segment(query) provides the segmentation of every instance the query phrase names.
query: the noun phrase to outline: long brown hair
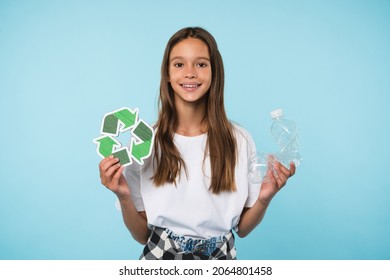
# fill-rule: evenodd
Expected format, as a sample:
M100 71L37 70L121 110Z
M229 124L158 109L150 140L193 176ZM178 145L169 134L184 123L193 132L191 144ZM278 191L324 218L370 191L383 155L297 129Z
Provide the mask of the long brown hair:
M235 167L237 155L236 153L237 147L232 125L227 118L224 106L224 70L222 58L219 52L215 39L209 32L202 28L198 27L189 27L180 30L173 35L168 42L164 54L161 69L161 77L159 101L159 113L158 120L155 126L156 132L154 143L156 167L154 176L152 178L156 186L160 186L166 183L176 183L176 179L180 174L181 167L186 170L185 163L174 144L173 139L178 123L178 118L176 109L174 103L174 93L169 81L169 56L174 46L183 40L189 38L194 38L202 40L208 47L212 73L212 79L209 91L206 95L207 101L205 119L207 125L208 133L207 141L204 159L209 155L210 159L211 173L211 182L210 189L213 193L217 194L224 191L236 191L235 176Z

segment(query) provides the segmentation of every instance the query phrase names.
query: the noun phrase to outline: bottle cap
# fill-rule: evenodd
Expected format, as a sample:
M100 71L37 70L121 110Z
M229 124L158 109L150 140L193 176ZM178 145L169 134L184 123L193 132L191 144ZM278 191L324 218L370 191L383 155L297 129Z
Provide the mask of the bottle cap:
M272 119L281 117L285 114L283 114L283 109L276 109L272 111L271 110L270 114L272 118Z

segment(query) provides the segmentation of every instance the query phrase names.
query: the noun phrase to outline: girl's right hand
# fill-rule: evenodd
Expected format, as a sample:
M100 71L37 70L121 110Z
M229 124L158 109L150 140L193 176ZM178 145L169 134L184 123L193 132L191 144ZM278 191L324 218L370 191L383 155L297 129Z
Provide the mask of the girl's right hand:
M119 199L124 199L130 197L130 191L126 180L122 172L125 168L119 164L119 159L111 155L102 160L99 165L99 169L100 173L101 183L117 195Z

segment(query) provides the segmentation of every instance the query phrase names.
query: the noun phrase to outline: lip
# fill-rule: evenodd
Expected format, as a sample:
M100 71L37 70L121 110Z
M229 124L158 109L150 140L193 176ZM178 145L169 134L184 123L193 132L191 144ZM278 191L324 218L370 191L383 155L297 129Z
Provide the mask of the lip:
M197 88L202 85L199 83L181 83L180 85L184 88Z
M202 84L200 83L181 83L180 85L184 90L192 92L193 91L197 90Z

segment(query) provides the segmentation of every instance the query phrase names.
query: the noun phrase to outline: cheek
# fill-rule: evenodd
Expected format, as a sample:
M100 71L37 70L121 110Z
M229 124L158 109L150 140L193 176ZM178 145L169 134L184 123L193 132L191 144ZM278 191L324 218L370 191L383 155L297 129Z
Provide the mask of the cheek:
M212 72L210 68L205 74L205 77L206 75L211 82L212 79Z
M172 80L174 76L174 72L172 71L171 67L168 67L167 72L166 76L167 74L167 79L170 83L171 81Z
M210 72L208 76L208 81L211 86L212 80L212 75Z
M168 71L167 78L168 81L170 82L174 81L177 77L176 78L177 74L175 71L170 71L172 70Z

